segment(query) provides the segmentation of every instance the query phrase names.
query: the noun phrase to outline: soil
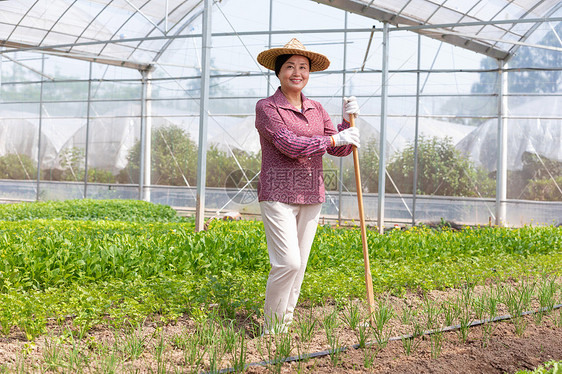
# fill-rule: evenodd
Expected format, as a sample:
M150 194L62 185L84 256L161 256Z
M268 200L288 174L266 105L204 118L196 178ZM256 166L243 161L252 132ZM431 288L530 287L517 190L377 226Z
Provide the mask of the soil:
M408 355L401 339L390 341L384 348L378 345L371 334L367 348L352 348L358 341L357 334L342 321L345 308L336 309L335 304L321 307L298 307L296 320L288 335L260 337L259 329L262 321L254 315L238 315L235 327L239 333L244 335L247 348L246 364L254 363L246 369L247 373L403 373L514 373L522 369L531 370L550 360L562 361L562 309L557 309L538 321L535 315L529 315L518 321L524 328L517 333L513 319L469 328L467 340L461 341L460 330L419 337L414 340L417 345ZM110 372L111 364L117 373L182 372L210 372L209 353L205 353L204 364L196 367L186 366L186 348L177 343L179 337L191 337L197 326L192 319L182 317L173 323L163 324L153 320L134 330L127 331L103 326L97 326L79 341L64 333L71 325L53 325L49 327L49 333L36 339L33 343L27 342L23 333L16 330L7 337L0 337L0 372L92 372L99 373ZM401 297L387 296L386 301L394 308L395 316L385 328L385 337L396 337L413 332L411 326L403 324L402 310L423 310L424 299L415 293ZM291 340L291 356L325 351L323 356L274 365L253 365L273 358L274 346L288 336ZM326 352L330 349L323 326L324 319L335 310L339 314L339 325L336 329L339 347L348 347L336 360ZM310 318L311 314L317 321L313 337L308 341L303 341L298 331L299 319ZM459 290L432 291L426 298L437 303L445 303L460 295ZM127 344L133 342L131 336L137 336L142 343L142 350L135 359L127 355ZM219 368L233 367L232 355L228 353L223 355ZM442 337L440 351L434 347L440 335ZM501 305L497 315L507 314L505 306ZM445 326L443 315L436 325ZM475 293L483 292L484 288L476 288ZM221 333L219 329L214 332L217 338ZM158 351L158 345L163 342L163 348ZM111 355L118 358L112 364ZM416 318L423 318L422 312Z
M532 370L548 360L562 360L562 329L556 328L551 323L545 323L539 326L529 321L529 326L522 336L517 336L512 325L501 322L486 348L482 346L482 333L479 327L470 332L471 338L464 343L460 343L457 334L452 332L446 334L441 353L438 358L431 358L430 339L424 339L416 351L408 356L404 352L401 342L393 342L377 353L372 366L368 369L364 367L364 360L365 352L353 349L347 352L339 365L334 367L328 357L306 364L306 371L317 373L424 373L513 373L523 369ZM296 371L297 364L293 363L287 372ZM250 373L262 373L264 369L258 369Z

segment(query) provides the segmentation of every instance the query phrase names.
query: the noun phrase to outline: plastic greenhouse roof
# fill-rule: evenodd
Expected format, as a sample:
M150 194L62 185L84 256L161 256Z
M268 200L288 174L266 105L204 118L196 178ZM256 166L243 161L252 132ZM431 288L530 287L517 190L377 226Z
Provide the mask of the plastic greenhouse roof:
M157 60L176 36L186 33L187 27L202 14L204 0L0 0L0 47L4 47L6 52L21 50L42 50L47 53L139 69L147 69ZM312 0L321 3L399 26L407 26L413 31L499 59L508 59L542 22L547 21L562 5L559 0L322 0Z
M0 2L0 47L17 50L41 49L48 53L60 54L68 57L134 68L143 70L149 67L150 62L156 61L175 36L180 34L190 23L202 13L202 0L79 0L9 0Z
M558 9L562 8L562 2L557 0L422 0L313 0L316 2L328 5L398 26L410 26L409 29L432 38L436 39L501 60L509 59L523 42L524 43L542 22L546 22Z

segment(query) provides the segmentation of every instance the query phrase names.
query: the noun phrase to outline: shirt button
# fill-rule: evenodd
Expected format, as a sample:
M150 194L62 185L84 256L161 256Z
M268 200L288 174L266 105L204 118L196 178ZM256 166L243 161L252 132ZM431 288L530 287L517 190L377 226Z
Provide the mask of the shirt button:
M310 174L309 172L309 176L312 176L311 172Z
M311 160L311 157L308 157L309 160Z

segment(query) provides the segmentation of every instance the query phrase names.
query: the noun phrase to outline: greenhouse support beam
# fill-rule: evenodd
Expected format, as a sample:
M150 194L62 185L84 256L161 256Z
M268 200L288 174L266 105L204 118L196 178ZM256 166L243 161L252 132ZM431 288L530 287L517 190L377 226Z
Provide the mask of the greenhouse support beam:
M379 233L384 233L384 212L386 168L386 134L387 118L388 78L388 58L389 36L389 26L386 21L383 26L383 38L381 92L381 111L380 134L379 166L378 187L378 213L377 218Z
M43 116L42 114L43 110L43 106L44 78L42 78L40 85L39 110L38 138L37 155L37 171L36 178L37 176L36 185L36 201L40 201L40 191L41 169L41 156L42 146L41 142L42 134ZM42 55L41 60L41 72L43 73L45 69L45 57L46 56Z
M416 201L417 197L418 175L419 167L418 169L419 155L418 156L419 148L418 149L419 142L419 117L420 89L420 74L419 70L421 66L421 36L422 35L418 34L417 43L417 63L416 84L416 95L415 118L415 125L414 148L414 162L412 194L413 195L412 206L412 225L415 226L416 222Z
M504 226L506 223L506 209L507 187L507 129L508 121L507 117L508 99L508 74L505 70L509 65L504 61L498 60L498 113L497 136L497 161L496 184L496 217L495 222L497 226Z
M195 230L200 231L204 229L205 207L206 168L207 142L208 112L209 99L210 63L211 37L211 24L212 0L204 0L202 43L201 74L200 110L199 127L198 159L197 178L196 215Z
M88 178L88 174L89 170L88 165L89 158L90 128L90 122L91 124L90 118L91 114L90 113L90 107L92 84L92 74L93 64L91 61L89 64L89 71L88 88L86 114L86 128L85 149L84 172L84 179L83 198L87 198Z
M95 62L140 70L145 69L149 64L131 60L112 58L107 56L87 55L83 53L65 52L70 49L74 50L78 47L96 45L131 43L164 40L170 41L189 38L201 38L200 34L192 33L180 35L177 31L173 35L167 34L163 35L138 37L121 39L117 38L106 40L100 40L76 43L68 43L39 46L15 42L8 40L0 40L0 45L10 48L3 53L11 53L19 51L42 51L46 53L82 60ZM432 31L455 27L459 28L464 27L511 24L513 25L530 23L557 22L562 21L562 17L551 17L562 5L553 8L544 18L532 18L468 22L414 25L393 27L390 31L412 31L420 33L430 33L439 39L448 38L442 33ZM315 33L319 30L302 29L298 30L293 29L289 30L251 31L236 32L238 36L262 35L268 33L272 35L288 35ZM322 30L322 33L337 33L348 32L359 33L370 32L371 28L334 29ZM233 32L222 32L212 34L213 37L231 37ZM336 0L313 0L319 3L331 2L327 5L338 7L334 4ZM489 50L489 43L484 43L483 53L487 55L495 50ZM490 56L498 58L510 58L517 49L513 49L510 56L506 56L505 52L498 56ZM396 24L407 24L392 18ZM183 23L186 27L194 17ZM527 44L517 42L517 48ZM462 43L461 48L470 49ZM166 43L164 50L171 44ZM159 60L157 58L150 63L154 63ZM474 45L470 42L468 47ZM465 42L466 38L460 38ZM364 5L359 4L362 8Z
M139 178L139 200L150 201L151 167L151 131L152 124L151 101L151 75L152 77L151 69L141 71L142 77L141 110L141 146Z
M390 22L395 25L401 25L416 26L419 22L409 17L404 16L399 12L397 13L385 10L381 7L366 5L362 2L353 0L313 0L316 2L347 11L369 18L377 20L386 24ZM447 35L442 32L428 32L416 31L428 37L438 40L443 41L456 46L495 58L504 58L508 57L509 53L478 39L465 36Z

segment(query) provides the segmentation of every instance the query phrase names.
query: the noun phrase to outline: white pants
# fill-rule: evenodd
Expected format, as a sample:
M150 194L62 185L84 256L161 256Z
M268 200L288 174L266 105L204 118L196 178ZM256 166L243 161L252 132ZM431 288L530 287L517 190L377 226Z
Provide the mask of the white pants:
M262 218L264 225L271 268L267 282L264 309L266 331L282 323L285 327L292 322L294 309L298 299L308 259L317 228L322 204L300 205L292 205L278 202L262 201L260 205Z

